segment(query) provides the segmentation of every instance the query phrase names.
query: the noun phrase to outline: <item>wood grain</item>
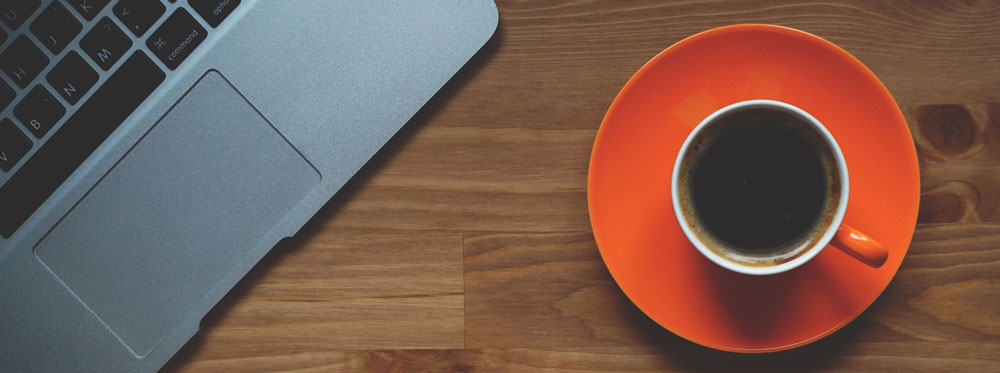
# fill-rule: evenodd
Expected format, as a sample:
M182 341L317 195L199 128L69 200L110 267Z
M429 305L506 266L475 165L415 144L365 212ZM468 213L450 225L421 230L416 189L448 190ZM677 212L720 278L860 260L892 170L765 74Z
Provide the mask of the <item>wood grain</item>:
M618 288L603 265L590 232L533 234L505 233L473 236L466 239L465 264L467 290L466 327L466 348L502 347L605 346L644 344L645 340L654 340L662 331L631 304Z
M583 1L501 1L501 29L482 51L294 238L282 243L204 320L202 331L168 364L167 371L295 370L314 371L714 371L736 369L765 371L1000 371L1000 45L1000 2L992 1ZM604 268L591 235L586 206L586 172L593 139L608 105L634 71L659 51L686 36L712 27L745 22L773 23L803 29L839 44L871 68L892 92L908 120L920 157L922 193L918 228L901 270L880 298L860 318L829 337L799 349L759 357L706 350L664 331L629 303Z
M953 223L1000 222L1000 103L966 104L922 105L908 109L913 134L921 163L921 172L923 193L918 221L929 223Z
M438 234L382 235L376 236L343 234L329 235L317 231L306 240L293 240L280 245L241 282L203 321L202 327L212 331L199 334L177 358L193 360L249 361L256 357L302 354L333 349L438 348L462 348L464 320L462 253L462 236ZM210 346L228 346L221 350Z

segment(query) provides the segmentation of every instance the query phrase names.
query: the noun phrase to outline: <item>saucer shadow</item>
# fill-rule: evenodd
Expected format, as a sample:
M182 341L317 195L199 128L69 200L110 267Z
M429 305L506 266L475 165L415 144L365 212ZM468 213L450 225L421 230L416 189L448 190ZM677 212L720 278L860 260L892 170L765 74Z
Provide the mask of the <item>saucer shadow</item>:
M205 344L204 331L222 323L238 302L275 267L279 265L290 253L301 248L305 242L318 233L326 222L336 217L345 201L350 200L371 177L385 166L388 162L408 141L420 129L426 126L440 109L467 84L470 79L482 68L497 51L503 39L503 29L499 24L497 30L481 49L418 111L293 237L283 239L208 312L202 320L199 327L200 331L194 336L161 368L160 372L175 372L197 359Z
M715 298L723 307L723 311L728 317L726 327L740 334L744 341L767 340L778 330L782 311L793 305L793 295L801 282L801 271L791 271L773 275L761 276L743 274L724 269L705 259L698 262L707 267L702 273L707 273L707 283L713 292L704 296Z

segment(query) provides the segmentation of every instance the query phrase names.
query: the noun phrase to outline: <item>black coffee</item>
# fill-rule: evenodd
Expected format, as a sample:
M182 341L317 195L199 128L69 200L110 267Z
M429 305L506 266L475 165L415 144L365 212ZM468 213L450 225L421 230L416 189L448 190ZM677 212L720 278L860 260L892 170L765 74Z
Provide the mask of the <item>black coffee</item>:
M832 214L834 193L839 193L839 181L833 189L832 152L814 128L794 115L773 109L747 109L719 119L704 129L689 147L686 176L682 186L686 186L691 217L695 218L706 235L742 257L777 258L791 250L802 248L817 231L825 228L824 217Z

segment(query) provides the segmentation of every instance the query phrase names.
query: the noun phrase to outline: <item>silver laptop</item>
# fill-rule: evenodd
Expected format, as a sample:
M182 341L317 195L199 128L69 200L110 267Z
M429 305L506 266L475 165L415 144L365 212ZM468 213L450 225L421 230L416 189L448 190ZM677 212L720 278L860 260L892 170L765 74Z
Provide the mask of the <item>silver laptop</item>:
M201 318L281 239L292 235L484 45L497 27L497 9L490 0L349 1L339 0L1 0L0 5L0 299L0 371L151 371L160 368L198 329Z

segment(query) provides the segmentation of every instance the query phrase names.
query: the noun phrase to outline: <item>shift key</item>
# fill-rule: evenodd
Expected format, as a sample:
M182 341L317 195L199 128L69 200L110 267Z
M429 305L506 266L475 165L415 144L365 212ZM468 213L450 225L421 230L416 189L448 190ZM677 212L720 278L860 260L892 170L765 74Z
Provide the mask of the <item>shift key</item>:
M179 8L150 36L146 43L148 48L172 71L185 59L190 55L193 51L207 36L206 30L183 8Z

